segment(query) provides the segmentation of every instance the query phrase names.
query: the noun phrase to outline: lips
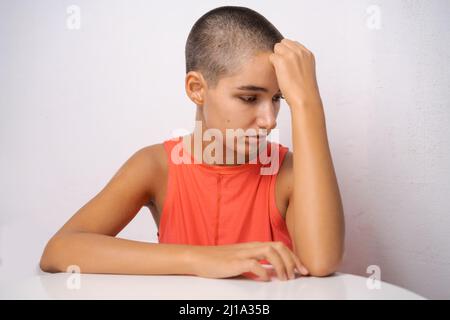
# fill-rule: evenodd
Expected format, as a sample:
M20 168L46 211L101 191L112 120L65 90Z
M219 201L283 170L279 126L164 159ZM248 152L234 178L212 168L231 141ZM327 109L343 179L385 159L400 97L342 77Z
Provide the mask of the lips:
M258 142L262 140L266 139L266 136L246 136L246 141L254 141Z

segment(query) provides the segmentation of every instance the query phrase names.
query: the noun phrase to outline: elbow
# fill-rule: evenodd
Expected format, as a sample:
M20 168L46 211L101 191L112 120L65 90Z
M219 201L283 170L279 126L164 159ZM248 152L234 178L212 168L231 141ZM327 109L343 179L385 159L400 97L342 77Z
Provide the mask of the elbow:
M331 275L337 272L343 260L345 248L342 241L338 246L325 247L325 249L321 248L315 248L311 250L304 252L303 257L298 251L297 255L308 271L308 276L321 277L326 277Z
M342 260L342 255L340 255L340 256L332 258L324 259L319 259L305 266L308 270L310 276L319 277L325 277L329 276L333 274L337 271L341 264Z
M58 260L61 245L60 243L60 239L53 237L48 242L44 250L39 263L39 266L42 271L51 273L62 272L61 268L58 267Z
M309 272L308 275L316 277L325 277L329 276L333 274L337 271L337 266L326 264L321 264L312 266L308 267L307 268Z
M53 268L52 268L51 264L49 264L48 260L43 257L41 257L41 259L39 263L40 270L44 272L51 273L53 273L58 272Z
M48 257L44 255L42 255L42 256L39 263L40 270L44 272L50 273L54 273L59 272L51 263Z

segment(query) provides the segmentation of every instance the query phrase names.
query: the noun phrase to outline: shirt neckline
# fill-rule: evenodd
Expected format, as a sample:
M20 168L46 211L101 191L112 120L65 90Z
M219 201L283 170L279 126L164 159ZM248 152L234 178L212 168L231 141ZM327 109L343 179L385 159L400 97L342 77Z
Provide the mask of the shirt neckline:
M175 139L183 144L182 149L187 154L190 159L191 163L185 165L195 165L196 167L204 169L208 171L220 174L230 174L237 173L245 171L258 170L263 166L260 160L260 156L261 152L265 152L267 147L268 151L269 158L271 154L271 142L268 140L265 148L259 151L257 158L257 163L247 163L235 165L212 165L204 163L195 163L195 159L193 155L184 147L183 141L183 137L180 136Z

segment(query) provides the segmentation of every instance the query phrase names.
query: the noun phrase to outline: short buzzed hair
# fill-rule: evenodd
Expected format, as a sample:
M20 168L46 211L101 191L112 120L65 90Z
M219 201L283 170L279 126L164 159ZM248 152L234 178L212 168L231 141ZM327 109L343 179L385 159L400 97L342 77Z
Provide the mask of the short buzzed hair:
M209 11L199 18L193 26L188 36L185 49L186 67L186 74L190 71L199 71L203 76L210 87L215 88L221 76L230 75L237 71L244 60L251 57L258 52L267 51L273 51L274 45L285 37L263 16L254 10L245 7L237 6L222 6Z

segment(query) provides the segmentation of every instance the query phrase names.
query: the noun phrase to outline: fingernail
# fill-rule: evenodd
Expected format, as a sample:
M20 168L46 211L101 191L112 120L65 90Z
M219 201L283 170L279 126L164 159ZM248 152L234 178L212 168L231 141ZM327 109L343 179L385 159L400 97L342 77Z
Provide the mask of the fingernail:
M308 272L308 271L303 265L301 268L303 272L303 273L307 274Z

